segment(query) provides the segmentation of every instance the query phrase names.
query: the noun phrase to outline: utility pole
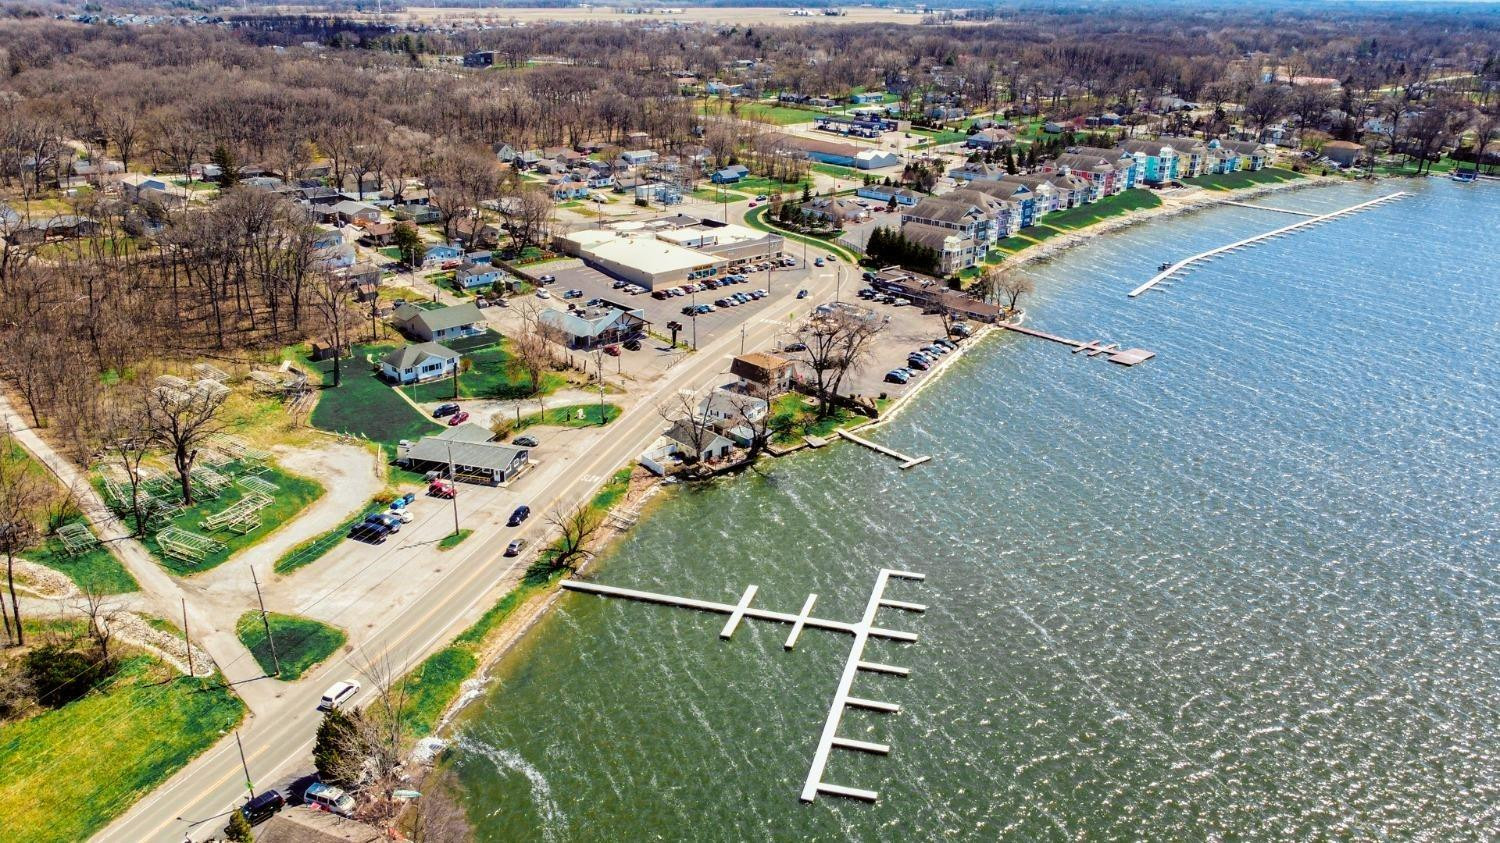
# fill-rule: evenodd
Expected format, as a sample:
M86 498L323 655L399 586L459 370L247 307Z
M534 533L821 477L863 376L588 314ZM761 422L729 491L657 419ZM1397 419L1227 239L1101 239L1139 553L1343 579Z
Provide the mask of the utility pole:
M239 734L239 730L235 730L235 734L236 742L245 775L245 780L252 801L256 795L253 786L253 784L245 757L241 740Z
M189 676L195 675L195 670L193 664L193 658L188 630L188 618L185 603L185 597L181 597L181 602L183 617L183 636L184 644L189 670Z
M745 352L746 327L742 322L740 333L741 333L740 344L740 348L739 352L742 357Z
M607 424L607 419L605 409L605 391L602 371L603 355L602 347L595 351L596 361L596 369L598 381L600 417L600 426Z
M451 499L453 503L454 529L454 536L460 532L459 519L459 513L457 503L457 483L456 472L453 461L451 451L451 442L447 442L447 448L449 471L449 476L451 495ZM543 410L543 422L545 420Z
M251 569L252 579L254 583L264 631L269 644L276 676L280 676L279 658L275 646L268 620L268 615L265 609L261 591L252 564Z

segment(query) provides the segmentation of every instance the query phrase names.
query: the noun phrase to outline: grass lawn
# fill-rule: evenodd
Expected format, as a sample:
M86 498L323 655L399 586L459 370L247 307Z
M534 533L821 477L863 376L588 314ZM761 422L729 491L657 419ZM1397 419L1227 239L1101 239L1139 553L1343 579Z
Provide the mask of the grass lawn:
M222 678L194 679L178 676L171 668L146 655L126 657L119 672L104 688L70 704L0 728L0 816L4 816L5 839L47 843L87 839L236 726L244 713L243 703L222 685Z
M745 201L751 197L731 190L721 190L714 187L704 187L692 191L691 195L699 200L717 203Z
M473 529L464 528L455 533L451 533L446 536L439 542L437 546L440 551L444 551L449 550L455 547L467 538L473 533Z
M529 374L513 358L506 349L506 341L464 353L472 365L469 371L459 376L459 398L511 399L533 396ZM401 387L407 395L417 402L453 400L453 384L451 378ZM542 373L540 380L540 392L545 395L555 391L567 382L557 372L547 371Z
M928 138L933 145L943 145L967 140L968 136L967 132L950 130L938 131L914 127L910 130L911 134Z
M818 419L816 408L807 402L807 398L799 393L788 393L773 400L768 427L773 432L772 441L780 446L800 443L805 435L828 438L836 429L857 422L867 422L868 418L841 407L837 408L826 418Z
M412 739L430 735L442 714L457 697L463 684L479 667L478 655L484 650L487 641L500 625L530 598L554 589L563 572L558 571L544 581L523 580L519 586L504 596L477 621L455 639L453 643L431 655L402 679L410 701L403 720ZM634 469L630 466L618 470L591 500L591 505L601 510L618 502L628 490L630 478Z
M1163 202L1154 192L1142 189L1131 189L1117 195L1103 198L1093 203L1049 214L1044 219L1043 227L1067 229L1076 229L1089 226L1105 218L1140 209L1159 207ZM1029 228L1021 232L1033 237Z
M332 361L313 362L303 359L302 365L309 370L322 373L324 385L310 418L312 424L322 430L362 436L387 447L390 454L401 439L417 439L440 431L440 426L406 402L389 386L377 377L372 366L365 362L367 355L376 359L393 348L395 344L364 344L354 346L354 358L343 361L341 386L332 388Z
M402 257L400 248L395 246L389 246L377 249L378 253L390 259L399 261Z
M1047 224L1041 224L1022 228L1015 237L1009 239L1029 240L1035 243L1043 241L1051 237L1060 235L1064 232Z
M795 192L800 193L809 182L805 179L794 183L784 182L760 176L754 176L742 179L733 185L736 190L748 193L753 195Z
M836 178L862 180L866 173L858 169L824 163L815 163L810 166L813 171Z
M774 103L735 101L734 115L744 119L782 125L812 122L820 112L794 108ZM711 99L694 103L694 111L699 114L705 113L723 115L730 113L730 100Z
M536 413L522 417L513 429L518 431L536 425L548 425L575 428L595 426L601 425L601 406L595 402L547 409L544 413ZM622 411L619 406L607 403L603 405L602 424L607 424L619 416Z
M347 640L345 633L337 628L308 618L267 612L267 619L281 669L280 678L292 682L337 651ZM239 639L251 652L262 670L269 675L275 675L277 661L272 655L271 641L267 640L263 623L258 612L245 612L237 621L236 632Z
M788 240L804 242L821 252L830 252L852 262L857 263L857 257L847 249L829 240L793 233L770 225L765 219L766 213L770 206L766 205L751 210L744 215L745 222L747 226L764 231L773 231L781 235Z
M37 549L22 554L29 560L62 573L70 578L82 589L96 591L103 594L116 594L138 591L139 585L116 557L101 545L79 554L70 556L64 551L62 543L56 536L51 536ZM82 517L71 520L83 521Z
M170 520L171 524L188 531L211 536L224 545L223 549L208 555L196 564L166 556L158 545L154 534L146 536L142 542L164 567L178 575L187 575L209 570L226 561L240 550L253 545L286 523L290 522L308 506L324 494L324 487L314 480L284 471L273 463L267 463L267 470L258 476L278 486L271 505L259 512L260 526L242 535L229 530L211 533L200 526L202 520L226 509L246 493L236 484L224 491L218 499L199 500L192 506L179 512ZM226 469L218 469L227 475L239 473Z
M1210 174L1184 180L1184 183L1215 190L1231 190L1296 180L1304 177L1300 174L1283 168L1271 167L1256 171L1243 171L1225 174ZM1127 191L1127 195L1135 191Z
M385 510L386 498L377 497L351 517L338 525L319 535L306 540L287 551L274 563L273 570L277 573L286 574L313 563L331 551L347 538L347 534L354 525L364 520L367 515Z

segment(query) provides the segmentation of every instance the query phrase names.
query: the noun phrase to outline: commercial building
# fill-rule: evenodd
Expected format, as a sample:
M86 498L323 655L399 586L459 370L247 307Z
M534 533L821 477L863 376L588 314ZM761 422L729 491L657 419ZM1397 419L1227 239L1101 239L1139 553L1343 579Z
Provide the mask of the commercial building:
M491 431L477 424L467 423L448 429L437 435L426 437L414 443L403 440L399 449L397 462L413 472L435 471L445 476L451 464L454 479L485 485L500 485L510 482L530 465L530 449L491 441L493 437Z
M678 285L730 273L742 265L781 256L785 240L779 236L738 225L680 216L651 223L627 222L606 228L582 230L559 236L553 241L558 250L583 259L586 264L615 277L650 289Z

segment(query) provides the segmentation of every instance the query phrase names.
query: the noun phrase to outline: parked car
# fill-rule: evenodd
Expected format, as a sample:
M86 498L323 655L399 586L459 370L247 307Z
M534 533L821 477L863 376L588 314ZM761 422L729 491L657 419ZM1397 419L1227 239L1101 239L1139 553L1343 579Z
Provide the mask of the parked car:
M930 368L930 363L924 358L916 355L908 356L907 362L909 366L918 370L926 370Z
M359 692L361 687L358 681L352 680L343 680L333 684L322 696L317 710L324 711L340 708Z
M696 312L696 305L686 305L681 308L681 312L685 315L691 315Z
M799 289L796 295L796 299L805 299L808 295L808 291L805 289Z
M268 790L245 802L238 810L250 825L255 826L268 820L285 806L286 801L280 792L273 790ZM226 835L230 832L226 826Z
M352 816L356 806L354 798L341 789L319 782L309 786L304 795L304 801L310 806L347 818Z
M612 285L612 289L622 289L630 285L628 281L622 280L616 280Z
M620 356L621 352L620 347L615 344L611 344L604 347L604 353L610 356Z
M651 298L659 300L664 300L670 297L670 294L667 290L663 289L661 290L653 290L651 293Z
M461 410L450 417L448 421L448 426L456 426L463 423L469 419L469 413Z
M579 289L568 289L562 294L562 298L567 299L583 298L583 291Z
M531 511L528 505L520 505L512 513L506 525L512 527L518 526L522 523L530 516Z
M411 523L414 517L409 509L401 509L389 510L389 515L399 520L401 524Z
M504 553L505 557L514 557L519 555L526 545L526 540L517 538L509 543Z
M640 341L636 339L628 339L623 344L624 349L631 351L638 351L641 347Z
M538 288L535 293L536 297L543 299L547 299L551 297L550 293L546 289Z
M542 285L548 285L556 282L556 278L555 275L549 274L544 274L539 277L538 280Z
M460 406L456 403L445 403L440 405L432 411L433 418L441 418L452 415L460 411Z
M523 435L513 440L513 444L522 447L538 447L539 444L535 437L528 435Z
M971 330L966 323L955 323L950 327L950 331L953 335L961 337L967 337L971 335Z
M817 257L814 261L815 266L819 267L823 267L826 263L822 257Z
M957 349L957 344L951 340L946 338L939 338L934 340L934 344L944 347L951 351Z
M908 383L910 378L903 372L899 370L893 370L886 373L884 380L889 383L900 384L904 384Z
M350 528L346 537L371 544L381 544L392 531L385 523L365 520L357 523Z
M438 479L429 483L428 492L430 496L442 498L450 498L454 497L455 489L453 482L447 479Z
M826 256L828 261L832 262L836 262L837 260L836 256L831 253Z
M805 343L798 341L784 345L782 351L797 352L806 351L807 347Z
M388 528L390 532L399 532L403 521L395 514L388 512L381 512L379 513L371 513L364 519L368 523L383 524Z

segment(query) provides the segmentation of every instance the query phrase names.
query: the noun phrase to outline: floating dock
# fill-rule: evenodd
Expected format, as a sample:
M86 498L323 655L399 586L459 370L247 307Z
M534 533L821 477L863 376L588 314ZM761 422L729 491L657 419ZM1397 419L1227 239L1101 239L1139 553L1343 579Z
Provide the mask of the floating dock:
M930 460L931 456L926 456L913 458L887 447L878 444L842 429L838 429L837 432L840 437L901 461L900 468L904 470Z
M1311 216L1292 224L1195 255L1172 264L1152 278L1129 293L1129 297L1136 297L1148 291L1162 281L1172 276L1190 265L1200 262L1210 260L1219 255L1239 249L1261 241L1275 238L1303 228L1315 225L1408 195L1403 190L1390 194L1329 213ZM1261 208L1265 210L1285 210L1270 208Z
M820 793L870 801L878 799L876 791L824 782L823 775L832 749L888 754L890 745L837 736L844 710L851 707L887 713L900 713L899 704L851 695L854 680L860 671L903 677L910 676L910 668L863 660L864 649L870 637L915 643L917 634L875 626L876 617L881 607L917 613L926 612L923 604L887 598L883 594L890 578L924 581L924 574L892 569L880 569L861 619L852 623L816 617L811 614L818 595L809 594L799 613L791 614L752 607L758 586L749 585L736 603L731 604L566 579L560 585L568 590L729 615L718 636L729 640L745 618L792 624L792 628L783 648L793 650L804 628L816 628L855 635L848 655L800 796L802 801L812 802Z
M1099 340L1081 341L1026 327L1021 325L1001 322L997 323L997 327L1029 336L1069 346L1074 354L1081 353L1089 357L1108 355L1104 358L1113 363L1126 366L1133 366L1155 357L1154 352L1137 348L1119 350L1118 344L1111 343L1106 344Z

